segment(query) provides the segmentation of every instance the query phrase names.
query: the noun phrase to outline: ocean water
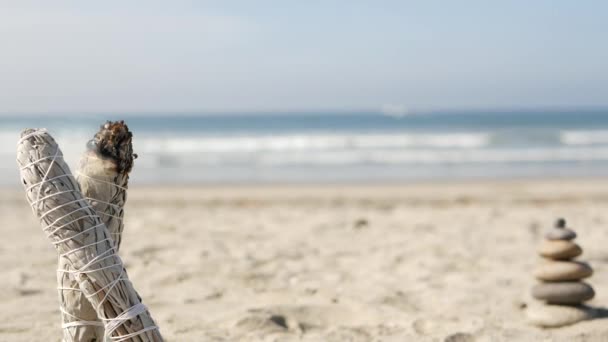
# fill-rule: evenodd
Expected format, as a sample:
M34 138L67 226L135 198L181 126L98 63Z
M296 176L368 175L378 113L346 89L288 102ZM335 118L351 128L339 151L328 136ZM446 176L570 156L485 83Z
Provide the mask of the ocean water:
M571 111L553 112L460 112L415 114L398 117L374 113L310 113L186 115L182 114L127 115L45 116L17 115L0 117L0 182L4 185L18 185L18 175L15 162L15 145L21 130L27 127L46 127L61 145L68 164L75 166L87 142L105 120L125 119L134 134L134 149L139 154L132 176L132 183L149 184L316 182L366 182L544 177L591 177L608 175L608 111Z

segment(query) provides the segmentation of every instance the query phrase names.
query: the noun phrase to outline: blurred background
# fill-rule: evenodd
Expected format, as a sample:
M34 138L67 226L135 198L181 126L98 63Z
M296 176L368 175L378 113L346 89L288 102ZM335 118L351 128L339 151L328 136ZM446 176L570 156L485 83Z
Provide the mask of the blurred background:
M603 2L535 1L488 2L484 1L306 1L145 1L89 3L70 1L1 1L0 24L0 182L4 185L19 184L14 158L19 131L27 127L46 127L58 139L70 164L75 165L86 143L105 120L125 119L134 133L134 147L139 156L131 179L137 184L213 183L376 182L548 177L602 177L608 170L608 47L605 43L607 3Z

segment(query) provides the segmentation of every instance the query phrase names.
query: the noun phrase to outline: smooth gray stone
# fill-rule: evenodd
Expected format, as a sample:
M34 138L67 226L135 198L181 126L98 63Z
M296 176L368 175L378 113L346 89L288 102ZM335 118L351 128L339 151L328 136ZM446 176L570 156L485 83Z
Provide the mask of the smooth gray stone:
M591 299L594 297L595 293L591 286L583 282L560 282L556 283L544 283L538 284L532 288L532 294L534 298L545 301L550 304L578 304Z
M571 240L575 238L577 236L575 232L567 228L552 228L545 234L545 238L549 240Z

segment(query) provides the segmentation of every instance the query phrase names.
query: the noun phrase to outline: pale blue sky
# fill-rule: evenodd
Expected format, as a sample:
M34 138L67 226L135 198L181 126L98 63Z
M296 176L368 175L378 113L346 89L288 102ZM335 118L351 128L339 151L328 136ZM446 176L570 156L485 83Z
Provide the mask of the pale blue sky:
M561 107L608 107L608 2L602 1L331 1L98 1L0 1L0 113L31 112L240 111L289 110L374 110L390 104L414 110Z

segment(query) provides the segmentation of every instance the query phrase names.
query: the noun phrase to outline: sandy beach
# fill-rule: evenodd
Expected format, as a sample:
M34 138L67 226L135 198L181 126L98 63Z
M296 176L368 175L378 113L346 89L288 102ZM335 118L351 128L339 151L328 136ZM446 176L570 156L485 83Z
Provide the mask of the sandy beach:
M576 240L585 251L581 258L590 262L596 272L589 280L598 294L589 304L599 308L608 307L608 179L474 182L399 185L317 186L293 185L252 186L134 187L129 192L121 253L130 276L168 341L608 341L608 319L597 319L558 329L540 329L527 324L523 314L528 300L526 294L534 282L532 271L538 260L535 250L544 232L557 217L564 217L579 236ZM21 188L1 189L0 213L3 238L0 251L2 274L0 285L0 341L59 341L61 336L55 279L57 256L26 204Z

